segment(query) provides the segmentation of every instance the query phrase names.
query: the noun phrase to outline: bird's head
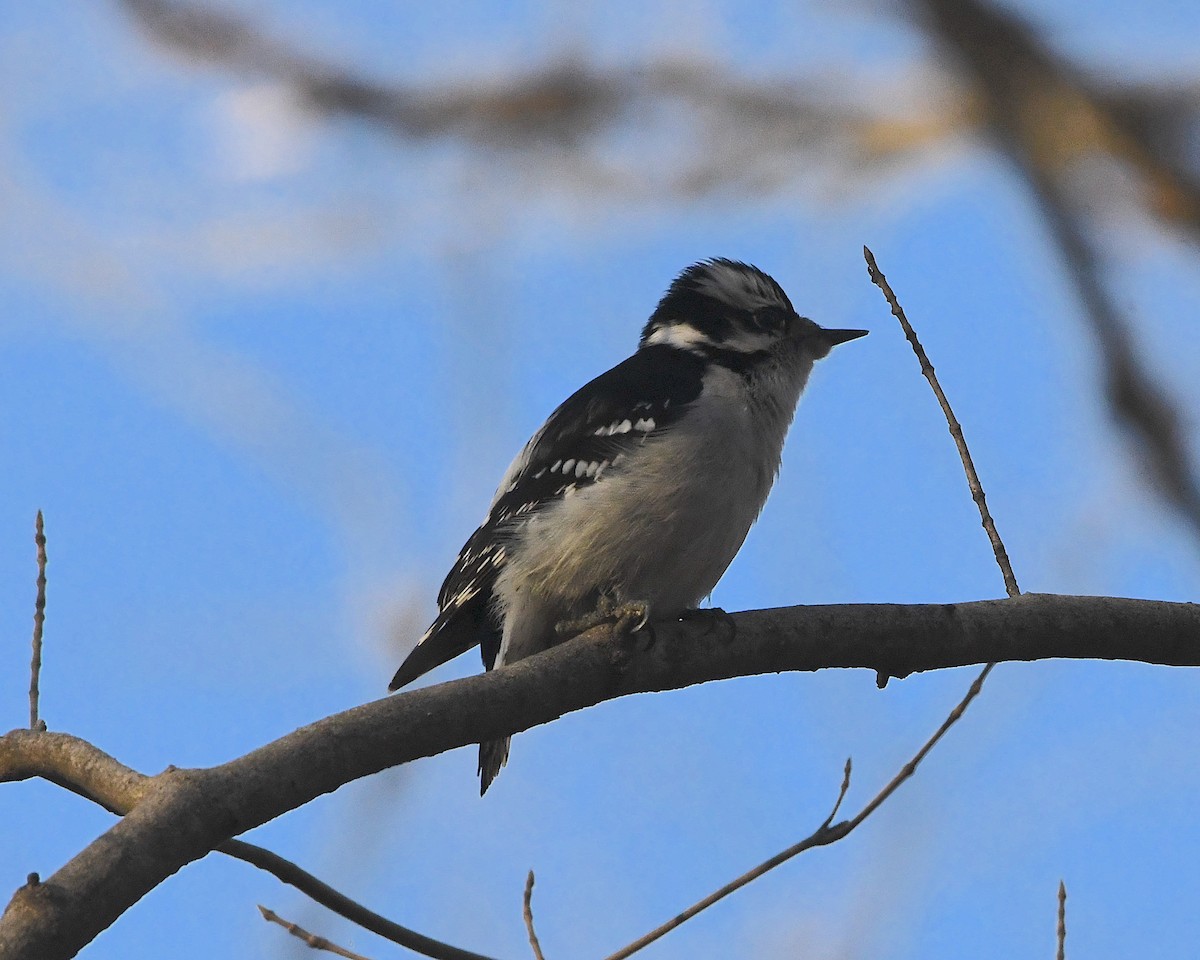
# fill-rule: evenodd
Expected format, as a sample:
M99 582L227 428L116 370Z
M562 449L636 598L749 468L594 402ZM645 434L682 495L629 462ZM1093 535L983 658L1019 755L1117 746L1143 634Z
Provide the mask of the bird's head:
M666 345L698 354L736 368L752 367L760 361L798 359L815 360L825 357L833 346L866 335L866 330L825 329L797 313L779 283L755 267L730 259L714 258L690 266L675 279L645 326L639 346Z

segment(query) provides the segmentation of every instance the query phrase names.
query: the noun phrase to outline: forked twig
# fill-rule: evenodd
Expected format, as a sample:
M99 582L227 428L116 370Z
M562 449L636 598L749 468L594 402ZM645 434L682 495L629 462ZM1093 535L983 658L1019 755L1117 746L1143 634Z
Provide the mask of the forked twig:
M834 824L832 821L849 787L851 764L847 761L843 783L836 803L830 815L814 833L765 861L698 902L659 927L606 958L604 960L623 960L682 924L705 909L759 877L808 849L831 844L844 838L862 823L908 779L914 774L919 764L949 729L963 714L970 703L979 692L993 665L989 664L980 673L964 697L917 753L877 795L852 819Z
M46 566L47 562L46 545L42 510L38 510L35 523L35 543L37 550L38 577L36 583L36 594L32 643L31 672L29 692L30 720L30 730L44 729L44 724L39 718L39 704L40 692L39 688L46 600Z
M323 937L309 932L296 924L286 920L260 904L258 908L266 921L275 923L283 927L291 934L304 942L310 947L314 949L327 951L351 960L368 960L361 955L354 953Z
M814 833L747 872L641 938L609 956L605 960L623 960L682 924L695 915L767 872L808 849L831 844L844 838L864 821L913 775L919 765L950 728L960 719L979 692L995 664L990 662L979 673L962 699L934 733L883 789L852 819L834 824L833 820L849 787L851 764L847 761L842 787L832 812ZM883 292L917 357L922 371L939 401L960 455L972 496L979 510L983 526L989 538L1009 596L1016 597L1020 592L1004 546L986 505L986 498L964 438L961 427L937 379L932 365L897 299L877 265L871 251L864 245L864 253L871 279Z
M845 821L831 826L833 820L849 788L852 762L848 759L845 766L844 777L838 796L829 815L813 834L750 870L693 905L663 924L609 956L604 960L623 960L668 933L696 915L770 870L807 849L832 843L844 836L850 829Z
M523 916L530 944L535 960L545 960L534 926L532 911L532 894L535 881L534 873L531 869L528 874L524 890L523 903Z

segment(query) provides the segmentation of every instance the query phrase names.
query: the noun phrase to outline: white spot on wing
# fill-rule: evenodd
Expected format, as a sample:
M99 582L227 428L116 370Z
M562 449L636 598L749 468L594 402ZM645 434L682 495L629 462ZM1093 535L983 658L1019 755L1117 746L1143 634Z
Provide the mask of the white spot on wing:
M654 430L655 426L655 421L651 418L644 418L636 421L633 425L633 429L644 432L648 432Z
M480 592L480 588L472 581L450 600L446 607L449 608L456 608L461 606L470 600Z
M565 475L571 473L574 468L576 461L573 459L567 459L562 465L562 473Z

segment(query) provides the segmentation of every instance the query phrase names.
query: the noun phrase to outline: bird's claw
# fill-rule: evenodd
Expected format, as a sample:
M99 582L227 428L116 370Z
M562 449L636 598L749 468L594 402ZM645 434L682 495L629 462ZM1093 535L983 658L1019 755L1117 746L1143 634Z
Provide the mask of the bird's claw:
M555 628L560 637L575 636L604 622L612 622L614 634L627 636L644 629L648 624L650 613L650 605L644 601L632 601L619 603L607 596L602 596L598 602L596 609L578 618L560 621Z

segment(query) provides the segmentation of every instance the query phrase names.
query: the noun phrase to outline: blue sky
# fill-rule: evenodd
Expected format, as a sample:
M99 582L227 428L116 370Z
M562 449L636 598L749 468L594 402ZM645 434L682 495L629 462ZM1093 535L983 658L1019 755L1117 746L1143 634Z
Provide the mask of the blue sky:
M905 304L957 409L1024 590L1190 600L1200 580L1196 543L1154 499L1100 400L1095 348L1027 194L989 150L964 133L881 170L818 163L771 193L685 199L584 190L547 154L529 162L455 143L405 144L350 120L304 115L272 81L185 61L149 43L116 6L81 3L18 6L0 16L0 72L10 93L0 126L0 628L0 700L15 727L25 722L35 510L45 510L51 560L42 710L51 728L81 735L141 771L223 762L314 719L382 695L402 652L431 617L437 586L512 455L563 396L625 356L672 275L703 256L745 258L775 275L801 311L826 325L872 329L819 366L796 418L775 493L712 601L730 610L796 603L957 601L1004 594L942 418L860 257L867 242ZM519 736L509 766L481 802L468 749L352 785L249 835L395 920L463 946L504 957L528 955L519 910L525 871L535 869L538 928L549 957L605 955L808 832L827 815L847 754L856 762L849 809L862 805L909 756L970 683L970 671L913 677L879 692L868 672L746 679L608 704ZM929 957L1050 955L1058 878L1068 882L1070 951L1082 957L1187 956L1197 940L1197 700L1192 672L1114 664L1052 663L999 667L980 700L912 781L852 839L783 867L649 949L645 957ZM484 82L573 56L610 68L691 56L750 79L784 76L887 104L923 104L935 93L925 43L890 13L820 4L433 5L228 3L299 49L391 79L422 84ZM308 949L258 919L256 902L373 957L396 953L248 867L212 856L172 877L90 946L86 956L291 956ZM1200 273L1193 248L1124 204L1099 218L1110 283L1147 356L1194 430ZM1055 43L1087 65L1115 64L1133 78L1196 76L1194 4L1061 3L1036 8ZM104 812L45 783L0 789L0 888L49 873L111 823ZM621 130L605 154L617 170L672 169L669 138L646 149ZM478 669L473 653L436 674L439 680Z

